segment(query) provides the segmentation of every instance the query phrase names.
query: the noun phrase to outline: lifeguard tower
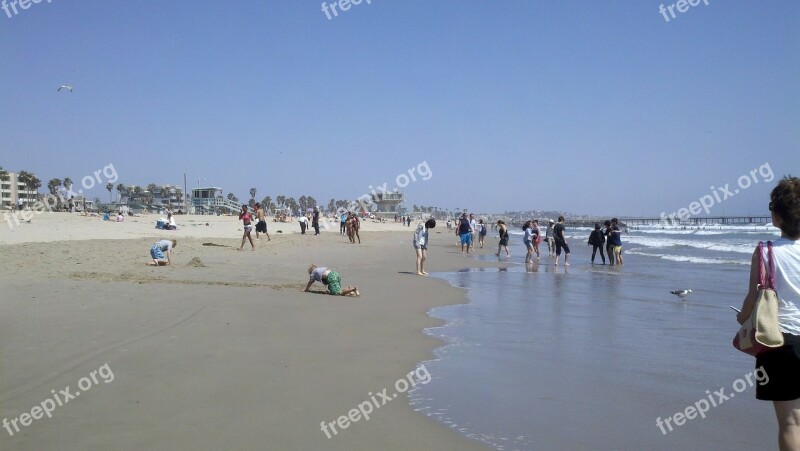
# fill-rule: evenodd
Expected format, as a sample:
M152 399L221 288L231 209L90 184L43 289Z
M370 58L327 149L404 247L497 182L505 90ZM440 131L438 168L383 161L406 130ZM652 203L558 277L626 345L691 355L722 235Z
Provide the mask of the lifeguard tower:
M404 195L396 190L393 192L379 193L372 195L372 199L378 208L375 213L382 217L387 218L392 217L395 215L399 214L399 204L404 203Z

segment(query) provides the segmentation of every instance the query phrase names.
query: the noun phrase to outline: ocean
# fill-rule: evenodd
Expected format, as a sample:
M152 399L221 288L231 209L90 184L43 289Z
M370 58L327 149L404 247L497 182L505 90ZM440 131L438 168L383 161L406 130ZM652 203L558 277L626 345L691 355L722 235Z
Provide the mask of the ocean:
M642 227L623 235L625 263L621 268L589 263L588 229L573 229L566 231L572 251L569 267L554 267L543 242L540 263L525 267L521 232L512 232L510 259L494 257L498 240L490 235L485 242L491 251L472 258L508 263L501 268L471 268L466 258L464 270L434 275L467 291L468 303L434 309L429 314L446 322L425 332L447 342L435 351L436 359L424 363L433 377L430 383L416 387L409 395L415 410L497 450L564 449L775 449L777 430L771 403L755 400L755 384L768 383L765 375L754 371L754 359L732 348L731 341L739 326L729 305L739 307L747 291L750 255L758 241L778 239L778 229L762 226L708 226L698 229ZM688 288L694 291L686 300L680 300L669 291ZM436 247L432 252L457 252L455 245Z

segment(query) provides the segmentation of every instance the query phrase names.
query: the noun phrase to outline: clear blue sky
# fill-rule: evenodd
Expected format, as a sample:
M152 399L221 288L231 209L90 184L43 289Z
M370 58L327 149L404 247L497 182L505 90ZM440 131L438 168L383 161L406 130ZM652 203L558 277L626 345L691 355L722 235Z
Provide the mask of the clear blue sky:
M658 10L661 1L371 0L327 20L319 0L134 2L115 0L42 0L10 18L0 9L0 167L35 172L44 181L68 176L75 180L113 163L122 184L181 183L187 172L190 186L214 184L247 199L249 187L256 187L259 195L313 196L319 201L356 197L385 182L394 188L396 177L426 160L433 176L406 187L409 203L496 212L512 209L544 209L596 214L651 215L678 210L728 182L732 191L738 177L768 162L776 176L800 169L800 1L709 0L666 22ZM763 213L772 184L759 183L714 206L711 214ZM74 86L73 94L55 91L64 82ZM103 188L91 194L108 199Z

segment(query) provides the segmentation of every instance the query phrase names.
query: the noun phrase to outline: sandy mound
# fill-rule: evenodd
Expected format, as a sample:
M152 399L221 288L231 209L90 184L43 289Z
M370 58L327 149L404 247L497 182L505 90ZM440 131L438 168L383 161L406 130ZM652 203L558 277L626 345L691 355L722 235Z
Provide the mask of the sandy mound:
M189 267L206 267L203 263L198 257L194 257L191 261L188 262L186 266Z

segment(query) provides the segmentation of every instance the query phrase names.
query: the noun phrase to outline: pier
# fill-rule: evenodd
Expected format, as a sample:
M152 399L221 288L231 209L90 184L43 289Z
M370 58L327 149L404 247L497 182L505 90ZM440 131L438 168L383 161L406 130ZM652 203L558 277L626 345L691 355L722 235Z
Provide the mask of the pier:
M765 225L772 222L771 215L763 216L758 215L754 216L731 216L709 217L690 217L682 220L676 217L674 219L666 218L619 218L619 221L629 226L634 225L686 225L690 226L711 225L715 224L722 225L748 225L752 224L761 225Z

